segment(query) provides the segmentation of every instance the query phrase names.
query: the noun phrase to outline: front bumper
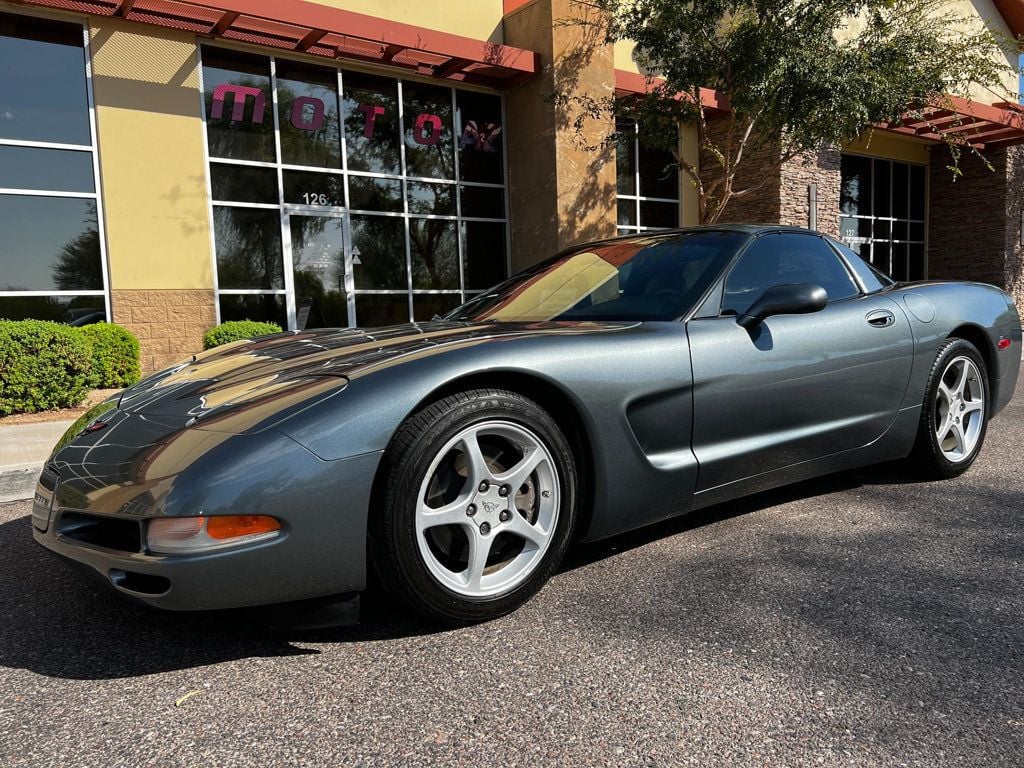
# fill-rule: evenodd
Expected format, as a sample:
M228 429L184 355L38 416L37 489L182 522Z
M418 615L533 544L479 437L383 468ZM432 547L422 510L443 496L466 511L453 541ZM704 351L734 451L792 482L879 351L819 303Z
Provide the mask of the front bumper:
M372 482L381 454L371 453L333 461L323 461L285 436L272 432L232 439L236 444L219 448L225 456L207 454L202 463L184 465L176 475L147 476L142 468L118 472L120 482L86 487L84 479L104 476L93 464L72 462L74 443L58 452L40 479L33 505L33 538L47 549L80 565L118 593L158 608L172 610L205 610L270 605L359 592L366 586L366 523ZM145 550L145 521L157 517L191 514L270 514L283 522L282 534L270 540L194 555L157 555Z

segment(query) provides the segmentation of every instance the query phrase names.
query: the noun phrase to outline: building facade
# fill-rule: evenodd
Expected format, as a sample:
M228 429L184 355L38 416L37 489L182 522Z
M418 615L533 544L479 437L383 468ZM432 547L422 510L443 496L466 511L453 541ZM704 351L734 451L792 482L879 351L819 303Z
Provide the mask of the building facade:
M202 332L226 319L272 320L289 329L430 320L515 271L578 241L698 223L695 195L678 173L665 173L670 158L643 145L643 127L627 121L590 127L592 144L617 129L618 142L604 150L582 148L572 121L549 97L555 90L600 98L645 88L628 46L595 45L583 28L559 22L594 12L578 0L487 0L415 4L400 0L324 0L317 2L130 0L0 0L0 317L49 319L78 324L107 320L123 324L140 337L144 370L156 370L200 349ZM760 192L727 210L725 219L807 225L845 239L866 258L898 279L971 278L999 284L1021 295L1021 190L1024 172L1014 107L979 95L950 121L951 130L971 121L987 163L966 157L963 176L954 183L941 138L921 125L905 124L853 143L781 164L766 156L748 164L748 175L769 174ZM976 0L966 4L979 20L1008 34L1023 31L1024 0ZM699 164L691 127L680 126L681 152Z

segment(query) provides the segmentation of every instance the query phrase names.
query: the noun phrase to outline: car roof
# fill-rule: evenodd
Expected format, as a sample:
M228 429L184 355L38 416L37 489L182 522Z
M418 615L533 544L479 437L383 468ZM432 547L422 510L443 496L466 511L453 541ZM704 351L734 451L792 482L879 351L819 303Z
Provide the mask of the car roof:
M639 238L648 239L666 238L681 234L704 231L730 231L754 235L769 232L788 232L810 234L824 237L824 233L802 227L777 224L716 223L712 224L628 233L609 238L582 243L572 246L573 250L590 245L609 242L615 242Z

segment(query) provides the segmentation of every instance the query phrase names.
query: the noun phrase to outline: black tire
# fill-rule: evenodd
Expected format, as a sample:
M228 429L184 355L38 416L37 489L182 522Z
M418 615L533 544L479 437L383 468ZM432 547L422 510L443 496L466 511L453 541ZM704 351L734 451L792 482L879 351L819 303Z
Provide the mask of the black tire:
M935 479L948 479L961 475L969 469L976 459L983 446L988 424L990 393L988 374L984 359L975 346L968 341L958 338L951 338L942 343L929 374L916 440L910 459L912 467L922 476ZM939 416L936 405L937 391L941 380L949 365L959 358L966 358L973 362L980 375L985 407L981 412L982 419L979 436L972 450L961 460L951 461L944 455L936 433Z
M554 419L535 402L515 392L493 389L479 389L453 394L428 405L408 419L397 431L384 455L376 487L374 505L369 524L369 545L372 562L382 587L395 600L430 620L448 624L463 624L493 619L517 609L537 592L560 565L575 525L579 478L570 446ZM418 547L415 518L420 488L435 457L451 439L469 426L492 420L511 422L530 431L543 442L556 466L559 500L556 522L547 549L526 580L509 591L484 597L462 595L446 587L430 572Z

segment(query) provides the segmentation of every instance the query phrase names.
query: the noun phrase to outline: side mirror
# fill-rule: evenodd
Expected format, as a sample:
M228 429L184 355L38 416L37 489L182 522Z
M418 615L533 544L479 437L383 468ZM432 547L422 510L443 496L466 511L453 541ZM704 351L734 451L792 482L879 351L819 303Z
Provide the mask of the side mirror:
M741 326L748 329L753 327L769 316L784 314L804 314L820 311L825 307L828 299L826 290L820 286L812 284L783 284L770 287L750 306L746 313L738 316L737 321Z

